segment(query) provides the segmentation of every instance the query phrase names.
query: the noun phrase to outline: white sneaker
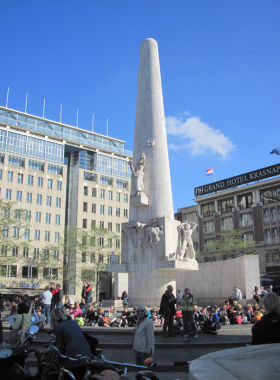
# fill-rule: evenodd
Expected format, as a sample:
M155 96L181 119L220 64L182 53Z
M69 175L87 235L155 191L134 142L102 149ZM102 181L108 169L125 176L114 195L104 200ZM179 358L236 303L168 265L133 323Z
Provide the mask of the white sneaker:
M187 333L185 336L184 334L184 338L189 338L189 335Z
M194 338L198 338L198 337L197 333L194 337Z

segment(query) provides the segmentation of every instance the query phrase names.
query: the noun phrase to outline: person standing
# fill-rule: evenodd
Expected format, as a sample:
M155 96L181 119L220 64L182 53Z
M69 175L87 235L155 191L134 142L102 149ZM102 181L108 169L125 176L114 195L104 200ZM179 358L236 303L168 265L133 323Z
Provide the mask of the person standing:
M83 285L81 294L81 298L85 298L86 296L86 292L85 291L87 287L87 284L85 280L83 283Z
M196 301L193 295L190 293L189 288L185 288L184 293L184 294L181 299L180 303L182 307L183 320L184 332L185 330L184 340L187 341L189 337L189 322L190 324L195 338L198 338L197 332L194 320L193 319L193 306L196 306Z
M92 287L90 283L90 281L87 281L86 285L87 285L84 291L85 291L85 301L87 305L88 308L89 306L91 301Z
M168 285L166 290L161 299L159 314L164 316L163 332L163 336L164 338L171 337L175 337L176 335L172 332L173 326L173 320L174 316L176 313L175 309L176 299L173 293L173 287L172 285ZM168 329L168 336L167 333L167 327Z
M50 287L46 285L45 290L41 295L40 294L39 300L41 300L43 304L42 306L42 310L44 317L44 322L43 327L46 322L47 326L49 323L49 319L51 306L52 294L50 291Z
M141 305L137 307L136 313L138 317L136 325L132 332L134 334L133 341L133 350L135 353L136 365L144 365L145 359L151 357L154 352L154 344L155 342L154 337L153 324L151 320L147 316L147 311L145 306Z
M55 292L53 296L53 300L55 307L56 308L61 308L62 306L63 295L63 291L61 287L61 284L59 283L56 284L56 290L57 288L56 294Z
M55 293L59 292L57 291L59 290L55 287L55 283L53 282L51 282L50 285L50 291L52 295L51 306L51 312L55 307L55 296L54 298Z
M271 284L267 290L268 294L269 293L273 292L273 287Z

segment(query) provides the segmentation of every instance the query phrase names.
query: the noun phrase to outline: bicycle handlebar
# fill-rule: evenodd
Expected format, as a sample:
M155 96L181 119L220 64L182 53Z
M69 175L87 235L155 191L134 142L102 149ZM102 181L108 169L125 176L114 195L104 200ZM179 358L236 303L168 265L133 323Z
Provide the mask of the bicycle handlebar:
M106 363L109 364L119 365L127 367L131 367L138 368L146 369L149 367L143 366L135 365L127 363L121 363L109 361L106 359L104 355L101 355L102 360Z
M77 358L73 358L66 356L62 355L59 351L55 346L51 346L44 352L48 351L55 350L57 353L60 359L75 361L80 361L85 359L88 363L90 360L90 358L86 356L84 357Z

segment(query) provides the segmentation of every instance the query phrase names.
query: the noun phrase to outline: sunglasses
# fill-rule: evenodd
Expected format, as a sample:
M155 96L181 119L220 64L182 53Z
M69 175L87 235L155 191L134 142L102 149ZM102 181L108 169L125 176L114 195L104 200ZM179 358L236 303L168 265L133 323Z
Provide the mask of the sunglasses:
M137 310L137 313L143 312L144 314L145 310Z

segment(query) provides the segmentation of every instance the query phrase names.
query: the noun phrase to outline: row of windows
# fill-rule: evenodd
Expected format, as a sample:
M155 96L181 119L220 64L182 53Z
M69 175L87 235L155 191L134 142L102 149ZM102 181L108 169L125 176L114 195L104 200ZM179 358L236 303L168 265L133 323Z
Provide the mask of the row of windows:
M12 171L8 171L7 174L7 181L9 182L13 182L14 177L14 173ZM28 175L27 183L29 186L33 186L35 181L34 180L34 176L32 175ZM51 179L47 179L47 188L49 189L53 189L53 188L55 181ZM17 181L15 181L19 184L23 184L23 174L19 173L17 173ZM37 177L37 183L38 187L43 187L43 178L41 177ZM61 191L62 189L62 182L60 181L56 181L56 190ZM2 170L0 170L0 180L2 180Z
M90 262L91 263L96 263L97 259L96 255L93 254L89 255L85 252L82 252L82 263ZM103 263L105 262L105 258L107 255L107 263L110 264L112 257L113 256L109 255L99 254L98 257L98 261L99 263Z
M83 228L88 228L88 221L87 219L83 219ZM116 232L119 233L120 233L121 225L120 223L116 223ZM108 226L107 227L110 232L112 232L113 228L113 224L110 222L108 222ZM91 220L91 228L95 228L96 226L96 220ZM104 221L100 221L99 223L99 227L104 228L105 228L105 224Z
M0 268L0 276L5 277L18 277L19 275L17 266L13 265L1 265ZM22 268L21 278L30 278L37 279L38 277L38 267L34 267L24 266ZM53 280L58 279L58 269L56 268L43 268L43 278L46 279Z
M30 240L30 229L25 228L24 231L23 235L24 239L29 240ZM16 228L13 228L13 235L14 237L19 238L20 234L20 230L18 227L14 227ZM41 234L40 230L35 230L34 235L34 240L40 240L41 238ZM9 237L9 227L7 226L3 226L3 236L5 237ZM51 232L49 231L45 231L44 234L44 241L50 241ZM60 234L59 232L54 232L54 242L58 243Z
M47 249L44 249L42 254L42 258L48 260L46 259L52 258L55 260L59 260L59 250L55 250L51 251ZM32 258L32 253L31 253L29 248L25 247L24 247L22 251L22 254L23 258ZM40 253L39 248L34 248L33 251L33 258L35 259L39 259L39 255ZM6 245L2 245L1 250L1 255L3 256L7 256L8 248ZM12 247L12 256L20 257L19 256L19 249L18 247L14 247L13 249Z
M213 247L211 245L215 243L215 238L206 238L208 239L204 239L204 248L203 246L204 252L208 252L213 250ZM245 242L249 241L253 241L254 240L254 236L253 232L247 232L242 235L242 240Z
M31 221L32 215L31 216L31 211L27 210L23 211L16 209L15 211L14 209L14 218L18 220L23 216L22 214L24 211L25 215L24 216L25 220L30 221ZM54 220L53 219L50 213L46 213L45 216L45 223L49 224L54 221L55 225L60 225L61 216L55 213ZM40 212L36 212L35 215L35 222L40 223L41 223L42 219L42 213ZM4 216L8 218L10 217L10 210L9 208L5 208L4 211Z
M100 189L100 198L105 199L105 197L106 193L104 189ZM117 192L115 194L116 201L121 202L121 193ZM89 190L88 186L84 186L84 195L87 196L89 195ZM113 200L113 191L108 191L108 200ZM96 188L92 188L92 197L96 197L97 195L97 190ZM128 194L123 194L123 202L128 203Z
M32 198L34 202L34 197L32 193L27 192L26 198L26 202L28 203L32 203ZM22 191L16 191L16 200L17 202L21 202L22 200ZM46 206L50 206L54 205L52 201L52 196L46 196ZM38 205L42 205L42 195L37 194L36 196L35 194L36 200L36 204ZM6 198L7 200L11 200L12 198L12 190L10 189L6 189ZM57 197L56 196L55 203L55 207L61 208L61 198Z
M88 202L83 202L83 211L85 212L89 212ZM105 215L105 207L104 205L100 205L99 213L102 215ZM117 217L121 217L121 210L120 208L116 208L116 212L115 216ZM113 216L113 207L109 206L108 207L108 215ZM91 207L91 211L92 213L96 213L96 204L92 204ZM124 218L128 218L128 209L124 209L123 212L123 216Z

